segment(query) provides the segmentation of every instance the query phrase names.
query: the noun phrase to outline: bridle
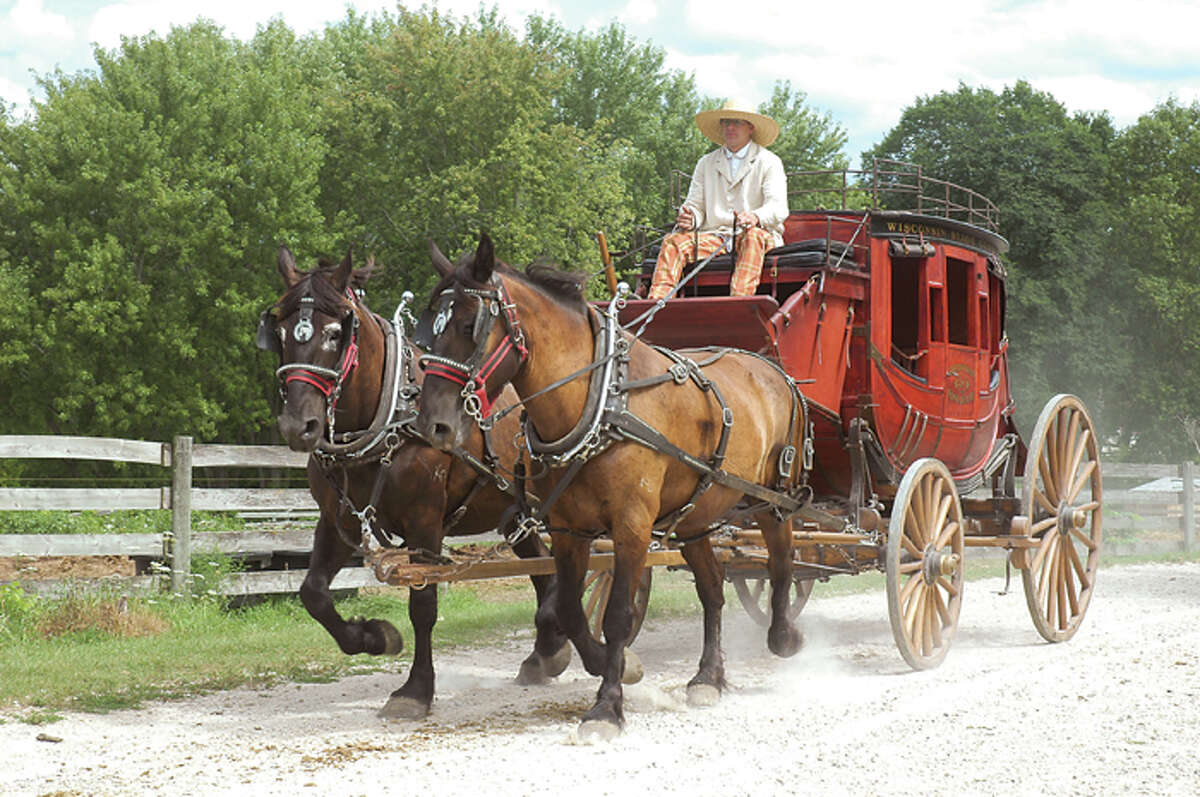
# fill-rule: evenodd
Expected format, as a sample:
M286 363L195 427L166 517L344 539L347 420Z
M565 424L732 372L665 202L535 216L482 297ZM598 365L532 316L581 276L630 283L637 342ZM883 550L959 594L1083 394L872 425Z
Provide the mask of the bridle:
M280 394L285 404L288 384L299 381L314 387L326 397L326 425L328 437L332 442L334 434L334 414L343 386L359 362L357 341L360 323L354 308L358 305L353 291L347 287L346 294L352 305L351 310L343 321L343 330L348 320L351 328L349 342L345 347L338 367L334 369L307 362L297 361L283 364L274 372L280 383ZM261 314L256 342L259 349L277 352L282 357L282 344L277 334L278 320L270 308ZM300 300L299 319L292 330L296 342L305 343L311 339L315 331L312 323L315 301L311 294L307 294Z
M462 294L477 299L476 315L471 337L477 346L465 362L434 354L423 354L417 361L427 377L439 377L461 386L460 395L463 401L463 411L483 429L489 428L494 396L488 396L487 382L513 354L517 357L516 365L509 377L500 382L494 393L498 395L503 386L518 374L530 356L516 308L498 275L492 274L490 290L460 287L443 290L438 296L436 314L432 305L421 316L412 340L421 348L427 351L432 348L434 339L445 330L452 316L455 299ZM490 353L485 349L493 328L503 312L506 333Z

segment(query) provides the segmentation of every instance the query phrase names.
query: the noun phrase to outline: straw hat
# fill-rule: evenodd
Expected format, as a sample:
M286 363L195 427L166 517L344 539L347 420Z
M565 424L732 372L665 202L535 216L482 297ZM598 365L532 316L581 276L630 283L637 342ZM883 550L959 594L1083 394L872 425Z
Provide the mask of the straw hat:
M768 147L777 139L779 132L779 124L770 117L751 111L742 110L740 102L729 100L720 108L700 112L695 117L695 124L705 136L719 145L725 144L721 131L720 120L730 118L746 120L754 125L753 140L761 146Z

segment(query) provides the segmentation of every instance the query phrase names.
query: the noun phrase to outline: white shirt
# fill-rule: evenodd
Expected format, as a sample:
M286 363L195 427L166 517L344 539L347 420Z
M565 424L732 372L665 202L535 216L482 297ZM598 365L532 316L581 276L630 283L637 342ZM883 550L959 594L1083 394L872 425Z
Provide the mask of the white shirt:
M736 179L741 167L744 162L750 147L750 141L742 149L737 152L732 152L726 147L722 147L729 165L731 178Z

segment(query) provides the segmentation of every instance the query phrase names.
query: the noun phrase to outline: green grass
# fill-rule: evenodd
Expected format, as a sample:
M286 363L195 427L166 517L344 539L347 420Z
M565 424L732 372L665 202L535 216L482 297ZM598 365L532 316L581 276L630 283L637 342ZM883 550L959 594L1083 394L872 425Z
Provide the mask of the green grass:
M274 598L253 606L230 610L217 600L130 599L124 611L127 635L95 627L76 630L68 623L49 621L91 616L98 608L77 597L53 601L33 600L10 584L0 591L0 718L36 724L55 722L65 710L105 711L135 707L148 700L168 699L243 686L264 686L287 682L327 681L356 673L402 669L410 662L412 637L404 591L387 590L338 601L342 616L382 617L393 622L405 637L406 649L397 659L345 655L293 596ZM520 633L531 634L534 605L532 588L523 580L453 584L439 594L439 620L434 632L435 652L459 646L483 645ZM647 616L650 620L699 614L698 604L690 573L657 569ZM883 590L883 574L866 573L853 577L837 577L816 586L815 598ZM1004 558L977 558L966 563L968 580L1004 576ZM1148 562L1199 561L1200 554L1105 558L1102 567ZM727 608L740 612L739 601L728 586ZM44 634L47 627L60 629L48 639Z
M8 510L0 512L0 534L97 534L120 533L160 533L171 528L171 512L167 510L125 510L107 511ZM234 512L197 511L192 514L192 528L197 531L238 530L246 527L247 523Z

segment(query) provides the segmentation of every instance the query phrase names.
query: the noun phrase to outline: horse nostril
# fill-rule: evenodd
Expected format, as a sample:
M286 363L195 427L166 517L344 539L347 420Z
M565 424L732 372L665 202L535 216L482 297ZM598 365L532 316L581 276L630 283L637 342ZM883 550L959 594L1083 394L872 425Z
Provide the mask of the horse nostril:
M435 446L445 445L451 440L452 432L451 427L445 423L437 422L432 424L430 437Z
M305 439L314 439L320 432L320 422L316 419L309 419L305 424L303 433L302 434Z

